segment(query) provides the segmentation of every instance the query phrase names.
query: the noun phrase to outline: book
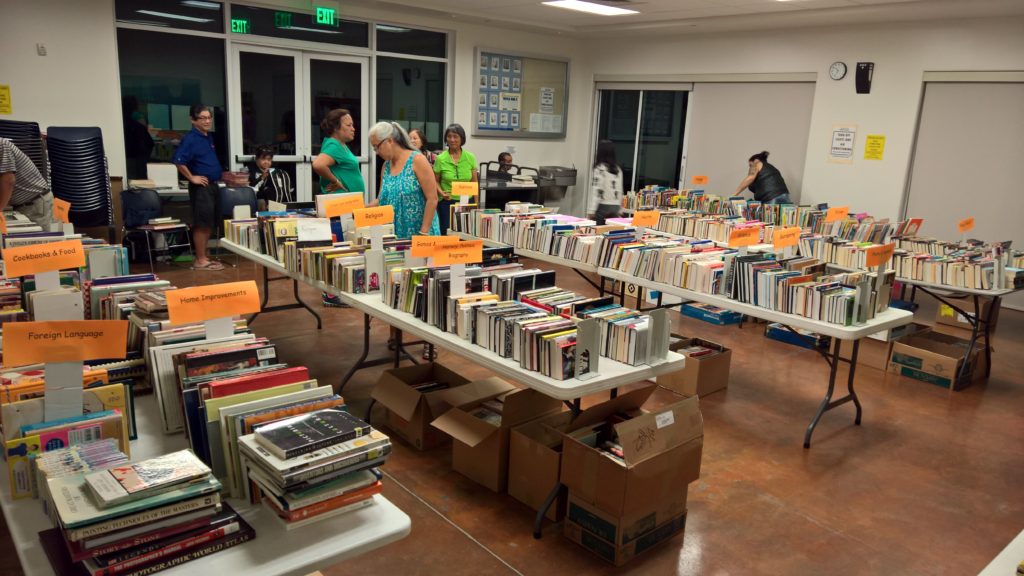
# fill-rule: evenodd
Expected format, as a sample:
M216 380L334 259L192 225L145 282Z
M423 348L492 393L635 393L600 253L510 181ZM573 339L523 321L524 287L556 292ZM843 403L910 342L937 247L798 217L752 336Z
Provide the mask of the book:
M64 533L70 542L83 542L83 546L90 547L89 543L97 547L98 538L117 532L127 535L127 531L139 526L149 526L169 518L176 518L195 511L217 506L221 502L219 493L210 493L143 510L138 512L84 525L78 528L67 528Z
M114 467L107 470L86 474L85 481L100 507L109 507L174 489L180 484L202 479L210 475L210 469L189 450L183 450L128 465Z
M67 545L73 559L77 560L129 549L148 544L174 535L203 527L209 525L212 518L221 512L220 499L217 503L211 506L149 523L123 529L80 540L68 540Z
M296 416L265 425L256 429L255 440L264 448L280 458L285 460L355 438L362 437L372 429L367 423L348 413L337 409L326 409Z
M255 531L240 515L238 518L239 530L235 533L224 536L195 547L177 551L146 565L125 571L119 572L119 576L145 576L180 565L193 560L202 558L252 540L256 535Z

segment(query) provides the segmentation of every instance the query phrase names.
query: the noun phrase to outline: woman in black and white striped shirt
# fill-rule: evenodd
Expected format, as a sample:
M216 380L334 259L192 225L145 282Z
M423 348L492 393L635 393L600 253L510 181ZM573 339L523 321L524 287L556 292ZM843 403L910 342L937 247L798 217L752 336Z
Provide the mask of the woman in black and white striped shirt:
M10 207L22 213L36 224L47 230L52 220L52 209L53 197L46 180L40 173L31 159L10 140L6 138L0 138L0 210Z
M259 146L256 151L254 166L250 168L250 184L255 190L258 202L258 210L267 210L268 201L283 203L294 202L294 192L289 174L283 170L272 168L274 150L269 146Z

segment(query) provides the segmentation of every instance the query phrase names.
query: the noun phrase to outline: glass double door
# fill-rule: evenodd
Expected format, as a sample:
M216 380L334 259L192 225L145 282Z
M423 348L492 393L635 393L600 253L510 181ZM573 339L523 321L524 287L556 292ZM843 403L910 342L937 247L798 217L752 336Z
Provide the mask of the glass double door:
M365 130L369 121L369 103L368 58L327 54L306 51L234 44L231 86L231 140L236 170L244 170L254 163L254 156L258 147L269 146L274 150L274 167L290 173L298 201L310 201L319 188L319 179L312 169L312 161L320 153L321 143L328 135L321 130L320 123L329 110L343 108L350 111L356 126L356 138L347 145L359 159L364 181L368 182L368 143Z

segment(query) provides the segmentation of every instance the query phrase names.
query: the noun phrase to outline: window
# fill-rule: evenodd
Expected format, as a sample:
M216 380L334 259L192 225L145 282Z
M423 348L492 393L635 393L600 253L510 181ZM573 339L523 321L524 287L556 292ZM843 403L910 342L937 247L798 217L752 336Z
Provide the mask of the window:
M421 30L386 24L376 24L377 51L406 54L418 56L445 58L447 54L447 37L446 33Z
M153 140L152 152L148 159L155 162L169 162L182 135L192 129L189 113L190 105L201 103L210 107L214 117L212 132L218 157L223 166L229 166L227 116L225 93L225 53L223 40L219 39L119 28L117 32L119 63L129 176L139 173L131 168L143 168L147 159L133 146L140 143L129 135L146 138L131 121L145 126Z
M184 0L170 2L166 0L116 0L115 7L116 19L120 22L168 28L184 29L220 33L224 32L223 7L220 2L205 0Z
M418 128L424 131L431 149L439 149L441 132L445 116L445 79L446 63L388 57L377 57L377 78L376 85L377 119L397 121L406 129Z
M369 27L367 23L340 19L336 17L334 12L323 8L316 9L312 14L238 5L233 5L231 9L231 33L235 35L257 35L367 48L369 44Z

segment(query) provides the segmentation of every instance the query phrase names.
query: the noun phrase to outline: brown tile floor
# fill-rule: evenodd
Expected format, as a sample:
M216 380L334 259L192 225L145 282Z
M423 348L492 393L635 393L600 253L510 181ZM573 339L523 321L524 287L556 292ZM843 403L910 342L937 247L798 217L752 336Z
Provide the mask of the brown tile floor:
M675 574L974 574L982 568L1024 527L1024 493L1019 486L1024 458L1024 314L1004 309L995 341L994 367L989 381L956 393L861 366L855 382L864 406L863 426L853 426L853 408L849 404L825 415L810 450L802 449L802 435L823 394L828 374L827 366L815 353L764 338L762 325L719 327L675 315L675 331L718 341L734 349L730 388L702 399L705 431L702 478L691 486L686 533L619 570L605 564L560 536L560 526L547 523L541 541L531 538L532 511L505 495L496 495L451 471L448 448L419 453L399 442L387 467L386 495L412 517L411 536L365 556L322 570L328 576L375 574L595 574L628 573ZM361 350L362 316L350 310L321 309L317 292L303 286L302 296L324 315L325 327L318 333L313 318L303 310L267 314L256 321L253 329L277 342L286 361L306 364L321 382L336 384ZM257 272L246 262L220 273L164 270L160 273L180 286L252 278ZM380 368L358 372L344 392L356 414L364 412ZM0 574L17 574L17 562L8 536L0 535ZM485 376L486 371L442 350L440 358L470 377ZM571 271L558 268L560 285L580 291L593 290ZM383 352L388 329L375 322L372 336L373 350ZM291 289L286 281L272 287L272 303L288 301ZM919 319L931 321L934 304L923 299ZM652 402L667 402L672 396L661 390Z

